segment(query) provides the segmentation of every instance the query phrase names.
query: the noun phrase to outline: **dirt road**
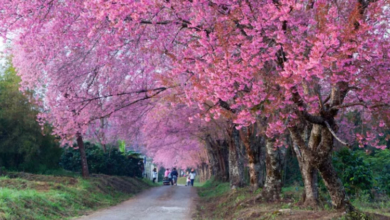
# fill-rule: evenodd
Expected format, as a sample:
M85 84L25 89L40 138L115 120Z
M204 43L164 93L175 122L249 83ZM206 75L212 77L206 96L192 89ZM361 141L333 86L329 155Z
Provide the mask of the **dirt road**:
M197 196L195 188L183 186L162 186L160 187L156 187L142 193L133 198L113 207L92 213L92 214L76 219L79 220L191 220L191 213L194 208L194 199Z

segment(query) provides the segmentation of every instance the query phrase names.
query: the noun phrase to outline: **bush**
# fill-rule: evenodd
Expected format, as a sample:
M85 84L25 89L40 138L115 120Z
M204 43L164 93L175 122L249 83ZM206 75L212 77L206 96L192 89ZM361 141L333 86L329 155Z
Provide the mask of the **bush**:
M370 164L371 169L374 174L374 185L376 189L377 190L381 193L385 193L390 196L390 160L389 161L390 155L390 151L389 149L381 150L376 149L374 150L373 150L372 154L368 155L360 151L360 155Z
M366 162L363 157L359 156L359 154L346 148L342 148L339 152L336 152L333 158L333 163L341 179L348 194L353 195L360 193L361 191L365 191L370 190L373 186L373 174L369 163Z
M117 149L113 149L105 153L102 149L95 145L89 143L85 143L87 162L88 160L88 166L90 173L100 173L110 175L114 175L136 177L142 177L142 160L138 154L132 153L128 154L122 153ZM69 170L75 172L81 172L81 162L79 150L67 146L60 160L60 164L64 169Z

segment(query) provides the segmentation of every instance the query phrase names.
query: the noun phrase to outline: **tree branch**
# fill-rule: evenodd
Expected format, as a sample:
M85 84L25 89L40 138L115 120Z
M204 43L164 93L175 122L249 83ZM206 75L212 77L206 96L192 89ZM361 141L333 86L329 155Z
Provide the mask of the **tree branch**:
M339 142L347 147L350 147L351 145L340 139L333 130L327 121L325 121L325 124L328 129L336 140L340 141Z
M307 112L306 107L303 101L303 100L296 89L295 85L294 87L291 88L292 98L293 101L298 107L297 111L303 118L312 123L317 124L323 125L324 123L324 119L320 116L316 116L312 115Z
M321 110L324 110L324 103L323 103L320 91L320 87L317 83L317 85L315 89L316 94L319 101L319 103Z
M374 104L370 106L363 102L356 102L354 103L350 103L339 105L334 106L330 109L334 110L338 109L351 107L356 106L362 106L366 108L372 109L373 108L385 107L389 107L390 105L386 103L382 103Z
M345 108L356 106L362 106L367 107L365 103L363 102L359 102L355 103L350 103L339 105L334 106L330 109L335 110Z
M94 121L94 120L108 117L114 113L122 109L130 106L142 101L150 99L157 96L158 95L164 91L166 90L160 90L149 96L147 95L144 97L140 99L135 100L129 103L115 108L115 109L108 113L102 116L93 118L89 121Z
M220 99L219 98L218 104L223 108L233 113L235 113L237 112L233 109L231 109L228 103Z
M135 94L139 94L144 93L157 91L161 92L167 90L169 88L173 88L174 86L172 87L160 87L152 89L143 89L135 91L127 92L123 92L115 94L112 94L101 96L96 97L92 98L89 99L85 98L84 99L81 97L83 100L79 101L82 102L87 102L94 101L94 100L107 98L115 96L119 96Z

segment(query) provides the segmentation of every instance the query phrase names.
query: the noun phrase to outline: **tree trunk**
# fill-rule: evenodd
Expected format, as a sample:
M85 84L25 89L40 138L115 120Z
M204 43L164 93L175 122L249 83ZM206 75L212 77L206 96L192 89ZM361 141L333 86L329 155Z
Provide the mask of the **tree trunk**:
M240 146L240 142L238 130L234 127L233 126L230 138L229 147L229 174L230 186L233 190L234 189L238 187L242 187L244 185L243 174L244 174L243 163L244 162L240 161L240 156L239 156L241 148Z
M257 134L256 124L249 126L240 130L240 136L243 143L246 149L246 153L248 158L248 164L250 180L250 184L253 190L255 190L259 188L263 184L261 176L261 173L262 169L260 161L261 157L261 146L263 145L263 141L261 136Z
M256 157L252 155L249 158L249 163L248 163L250 179L250 184L253 190L255 190L259 188L260 187L259 180L261 167L259 161L258 162L259 157Z
M317 181L318 183L318 173L314 166L307 161L298 160L303 180L304 180L304 190L305 190L302 198L302 202L304 206L312 207L313 208L318 207L319 203L318 197L319 195Z
M318 173L313 163L313 158L304 151L301 151L298 144L306 144L305 141L309 136L307 133L308 131L306 126L304 131L303 129L299 134L297 130L293 130L298 128L290 128L290 134L293 141L293 148L297 158L299 166L302 176L304 184L304 192L302 196L302 201L301 201L304 206L312 207L313 208L318 207L319 203L319 195L317 181L318 183Z
M353 206L351 205L347 196L346 195L345 190L341 181L337 176L337 174L333 167L332 162L330 156L329 158L325 160L321 163L318 165L318 169L324 181L326 187L329 192L330 195L332 200L332 205L337 209L341 209L346 210L350 212L354 210Z
M227 141L225 140L221 141L220 139L219 141L217 141L219 147L217 153L218 151L218 155L221 173L221 181L228 181L229 179L229 145Z
M206 140L206 148L208 156L210 168L212 172L212 176L213 174L217 180L218 178L218 176L219 168L217 155L215 155L215 149L212 148L214 147L210 139L212 138L207 137Z
M208 171L209 167L208 169L208 164L207 164L204 162L202 162L201 166L202 166L201 170L202 169L201 173L202 175L200 179L201 179L201 182L204 182L209 179L208 173L209 175Z
M205 164L206 179L204 180L209 180L211 176L210 175L210 168L208 164Z
M227 146L224 146L226 142L220 141L215 141L209 136L207 137L206 138L206 148L209 160L210 169L212 174L216 180L223 181L227 181L228 179L228 173L226 167L226 161L225 157L227 158L227 154L226 156L223 156L227 153L224 153L228 150L223 148L227 148Z
M103 152L105 153L107 152L107 148L105 142L106 140L104 130L103 132L105 125L105 120L106 119L102 118L100 120L100 134L97 134L101 136L100 141L100 142L102 146Z
M281 188L282 182L281 167L279 163L278 164L277 153L278 149L274 149L274 141L270 139L267 138L266 143L266 148L267 152L266 159L266 180L261 195L264 200L269 201L279 201L280 199Z
M345 192L345 190L333 167L331 159L331 155L333 147L333 137L328 128L322 125L313 124L310 135L308 147L304 142L296 127L290 127L290 132L294 141L299 147L297 151L302 156L302 160L300 164L303 178L305 178L305 193L306 199L305 203L314 205L319 199L314 197L319 195L315 185L314 186L315 176L313 178L313 166L318 169L323 179L331 197L334 208L339 209L343 209L347 211L352 211L354 210L352 206L349 202Z
M264 144L264 140L263 139L263 143L260 147L260 154L259 158L260 164L259 183L259 187L263 187L265 183L266 175L266 144Z
M317 150L317 154L315 160L318 169L323 179L332 200L332 205L337 209L342 209L350 212L354 210L353 206L351 205L347 196L345 190L341 181L338 177L332 163L331 153L333 148L334 138L328 128L324 126L317 125L320 132L318 132L321 136L321 142Z
M82 172L82 177L86 178L89 177L89 173L87 160L86 157L85 149L83 141L81 134L78 133L77 136L77 142L80 153L81 162Z

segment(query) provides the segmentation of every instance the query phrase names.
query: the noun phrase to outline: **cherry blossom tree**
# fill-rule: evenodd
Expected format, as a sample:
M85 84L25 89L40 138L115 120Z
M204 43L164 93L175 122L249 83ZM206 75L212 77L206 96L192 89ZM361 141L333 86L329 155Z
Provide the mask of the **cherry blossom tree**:
M206 119L217 116L227 107L234 110L236 124L246 126L256 121L256 115L261 115L272 119L268 122L267 135L270 139L289 127L298 153L311 163L307 166L319 170L331 195L334 207L350 209L341 183L332 167L330 157L334 139L344 143L336 134L338 126L335 120L341 109L359 106L366 108L369 115L383 117L382 122L378 121L383 128L388 114L378 115L388 109L388 84L384 78L389 77L388 65L388 45L387 32L388 10L386 1L339 1L335 2L319 1L231 1L222 3L216 2L194 6L198 19L190 20L191 28L187 29L191 36L183 53L176 56L175 68L172 74L180 75L184 73L192 75L191 83L188 87L189 102L205 103L209 101L218 106ZM297 128L306 126L309 128L307 143L301 138L305 133ZM363 138L357 135L358 139L369 141L376 138L366 131ZM314 193L306 192L309 203L316 201ZM373 146L384 148L373 141ZM178 59L179 55L185 58ZM308 175L314 172L308 171Z
M155 66L163 66L156 63L152 65L153 61L164 63L164 59L160 59L160 53L155 53L155 46L144 44L148 41L143 36L154 38L149 31L149 27L136 22L136 26L126 31L118 29L112 26L116 21L102 14L98 15L101 4L97 2L61 1L16 1L12 2L1 2L1 33L5 36L9 33L13 34L13 61L23 81L22 88L41 91L44 111L39 117L41 121L48 121L54 125L54 133L62 138L70 141L76 136L81 153L83 151L82 138L91 124L108 117L117 112L139 104L163 92L167 88L159 86L153 75L158 74L155 70ZM83 175L88 176L86 161L84 157L83 164ZM142 14L142 4L134 3L133 6ZM128 37L128 31L133 33L132 37ZM126 10L134 10L127 7L121 7ZM141 32L148 32L148 35L142 35ZM154 37L159 36L156 31ZM117 34L122 33L122 37Z
M109 117L145 102L161 94L169 87L180 85L187 98L186 103L190 106L198 105L200 111L208 110L202 117L206 122L223 116L230 120L230 146L239 146L240 135L238 129L247 129L261 118L268 119L261 133L267 141L267 156L272 160L274 146L281 146L281 135L289 131L295 144L294 151L309 164L300 164L305 183L305 193L309 204L317 204L316 194L311 186L317 169L324 180L336 208L351 209L343 188L332 166L330 158L335 140L345 143L337 134L338 127L337 118L346 111L352 109L363 113L364 120L375 117L362 133L355 134L355 138L363 145L372 145L379 148L384 148L375 138L373 131L382 129L389 124L389 60L388 24L389 17L388 1L350 0L329 1L321 0L281 0L247 1L237 0L147 1L117 0L61 1L49 0L43 1L1 0L0 31L5 36L9 31L16 35L14 39L14 63L22 77L24 88L38 88L45 94L43 106L48 110L40 117L53 123L57 134L64 138L81 137L91 122ZM275 175L267 176L272 186L278 183L276 167L266 166ZM271 197L278 199L276 190Z

